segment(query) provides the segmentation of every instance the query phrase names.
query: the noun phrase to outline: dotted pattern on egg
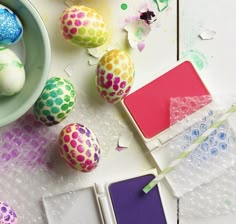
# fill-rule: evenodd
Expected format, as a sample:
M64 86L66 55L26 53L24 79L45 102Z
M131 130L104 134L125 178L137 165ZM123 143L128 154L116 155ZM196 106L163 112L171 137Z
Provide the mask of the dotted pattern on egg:
M0 201L0 224L17 224L18 222L17 223L17 218L16 214L12 208L10 207L9 206L9 205L5 203Z
M133 83L134 77L134 66L130 58L124 51L116 50L111 50L101 58L97 67L96 74L97 74L96 81L97 89L100 94L107 102L111 103L115 103L119 101L126 96L129 92Z
M1 4L0 7L0 44L7 45L12 44L18 41L21 37L23 31L22 26L14 13L10 11L6 8L1 8Z
M52 77L47 81L43 91L41 95L36 102L34 106L34 111L35 117L43 123L49 126L52 125L57 124L67 117L68 113L73 109L76 98L76 95L74 87L68 80L57 77Z
M89 172L97 167L100 157L100 149L98 141L96 137L91 130L86 127L82 125L77 123L78 124L70 124L63 128L60 134L59 139L59 151L62 157L66 162L70 166L74 169L84 172Z
M107 28L103 20L102 16L98 14L95 10L84 6L72 6L64 11L60 19L61 23L60 25L60 29L62 33L64 38L70 42L74 43L74 44L89 48L92 48L100 46L106 42L108 35Z

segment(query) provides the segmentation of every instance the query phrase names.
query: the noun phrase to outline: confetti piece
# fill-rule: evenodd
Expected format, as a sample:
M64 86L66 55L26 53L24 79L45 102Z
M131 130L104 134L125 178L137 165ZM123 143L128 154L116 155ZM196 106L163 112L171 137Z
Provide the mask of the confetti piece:
M103 46L95 48L88 48L87 51L88 55L90 56L88 60L88 64L91 66L97 65L99 60L107 51L105 47Z
M102 57L105 52L105 50L100 48L100 47L96 48L90 48L86 50L88 50L88 54L96 58L98 58Z
M127 147L122 147L118 146L117 145L116 150L120 152L121 151L125 149L127 149Z
M140 42L139 44L138 42L138 48L140 52L144 49L145 45L145 43L144 42Z
M144 46L143 43L146 38L150 32L151 30L150 26L143 20L134 20L129 23L129 24L124 27L124 30L128 32L128 39L129 43L132 48L137 48L141 51L142 51Z
M216 34L216 32L212 30L206 30L204 31L199 35L202 40L209 40L214 39L214 38Z
M125 131L123 131L119 137L118 142L116 149L118 151L122 151L124 149L128 148L130 145L131 140L133 135L133 133L127 130Z
M97 65L99 60L98 58L90 57L88 61L88 64L91 66Z
M128 6L126 3L122 3L121 5L121 9L124 10L125 10L129 7Z
M64 70L69 77L71 77L73 75L75 70L74 65L70 64L68 64L65 68Z

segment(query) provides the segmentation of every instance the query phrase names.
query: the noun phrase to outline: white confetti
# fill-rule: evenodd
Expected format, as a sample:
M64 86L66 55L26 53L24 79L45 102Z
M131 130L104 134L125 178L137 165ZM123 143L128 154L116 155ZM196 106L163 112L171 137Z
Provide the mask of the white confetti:
M73 75L75 70L74 65L70 64L68 64L65 68L64 70L69 77L71 77Z
M216 34L216 32L212 30L206 30L204 31L199 35L202 40L209 40L214 39L214 38Z
M117 147L116 149L119 151L121 151L121 150L129 147L130 145L130 143L132 139L133 133L127 130L126 130L122 132L119 137Z
M94 66L97 65L99 60L97 59L99 58L90 57L88 61L88 63L90 66Z
M105 50L99 47L97 48L91 48L87 49L89 55L95 58L99 58L98 59L102 57L105 52Z

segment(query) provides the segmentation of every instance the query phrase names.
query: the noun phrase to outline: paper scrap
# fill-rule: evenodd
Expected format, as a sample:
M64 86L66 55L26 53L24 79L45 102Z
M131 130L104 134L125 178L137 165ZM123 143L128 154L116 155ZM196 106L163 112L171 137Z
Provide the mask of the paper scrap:
M216 32L212 30L206 30L204 31L199 35L202 40L209 40L214 39L214 38L216 34Z
M87 50L89 55L94 56L92 57L98 58L102 57L105 52L106 51L102 48L98 47L96 48L88 48Z
M153 0L155 4L156 2L158 9L160 12L167 8L168 6L168 0Z
M103 46L95 48L89 48L88 47L87 52L89 55L90 56L88 60L88 64L91 66L97 65L100 59L107 51L105 47Z
M75 70L75 66L71 64L68 64L65 68L64 70L69 77L71 77L73 75Z
M88 60L88 63L90 66L97 65L102 56L109 51L113 49L120 49L122 48L121 43L117 42L113 42L115 43L108 43L96 48L88 48L87 51L88 55L90 56Z
M132 21L124 27L124 30L127 31L128 35L128 39L129 43L132 48L137 48L141 51L142 51L144 47L143 43L146 38L150 32L151 31L151 27L143 20L134 20Z
M124 131L124 133L123 131L119 137L116 149L118 151L122 151L123 149L127 149L130 145L133 134L132 132L128 131Z
M98 58L90 57L88 61L88 64L91 66L97 65L99 61Z

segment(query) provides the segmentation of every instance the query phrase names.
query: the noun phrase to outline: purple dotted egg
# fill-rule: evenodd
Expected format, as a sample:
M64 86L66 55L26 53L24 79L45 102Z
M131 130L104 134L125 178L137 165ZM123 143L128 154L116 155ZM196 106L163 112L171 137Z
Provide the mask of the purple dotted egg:
M73 123L66 126L62 129L60 133L58 142L60 155L69 166L76 170L84 172L89 172L95 169L99 163L100 157L100 148L99 143L96 137L92 131L88 128L83 125L77 123Z

